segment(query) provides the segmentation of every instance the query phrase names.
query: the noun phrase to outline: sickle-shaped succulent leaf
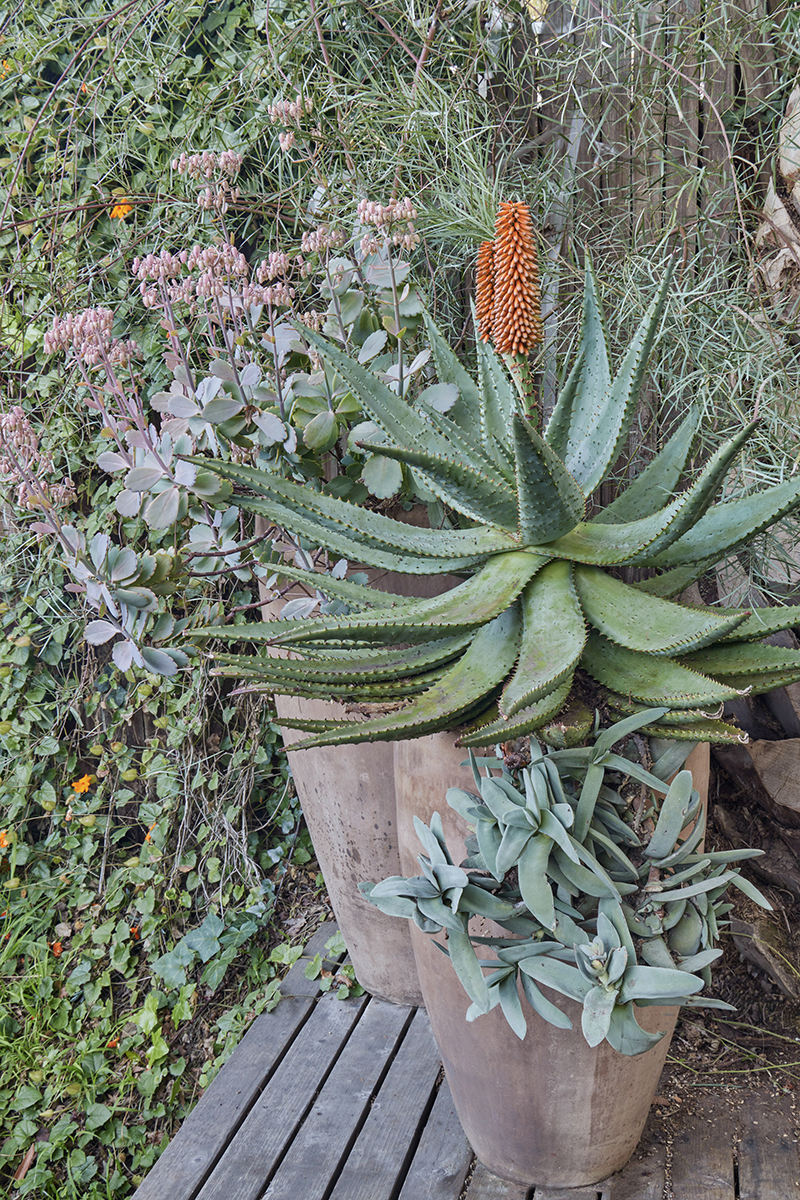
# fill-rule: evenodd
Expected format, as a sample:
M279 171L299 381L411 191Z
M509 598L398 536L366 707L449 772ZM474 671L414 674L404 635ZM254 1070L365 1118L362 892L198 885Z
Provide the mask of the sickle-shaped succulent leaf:
M693 792L691 771L683 770L675 776L663 801L655 830L644 852L648 858L663 858L673 852L678 838L686 823L690 809Z
M714 642L741 624L745 617L744 613L729 614L718 610L696 610L641 593L593 566L579 565L575 568L574 580L583 613L594 628L619 645L646 653L676 655ZM551 570L555 564L551 563L546 570Z
M627 1056L635 1056L646 1052L662 1040L664 1033L650 1033L642 1029L637 1022L633 1002L623 1005L617 1004L613 1011L607 1034L607 1039L612 1048Z
M743 689L755 685L761 690L782 686L800 679L800 651L754 643L738 643L730 645L715 646L684 657L683 662L694 670L710 673L733 686Z
M569 1017L559 1009L548 999L544 995L530 976L520 971L519 976L523 991L528 1002L537 1014L550 1024L558 1028L571 1029L572 1023Z
M584 1001L582 1013L582 1032L587 1043L591 1048L599 1045L607 1035L618 993L615 989L610 989L600 986L594 986L589 992Z
M465 465L478 472L495 478L499 487L505 484L492 459L485 454L481 445L455 423L438 414L435 423L428 412L419 411L398 396L367 369L318 334L304 328L303 335L337 371L359 397L366 413L397 447L425 447L430 453L448 458L457 449Z
M722 684L685 667L669 658L639 653L616 645L595 633L588 638L581 665L599 682L614 691L646 703L662 703L672 708L714 707L741 694L740 689Z
M359 442L359 446L366 451L377 453L396 460L415 470L427 487L451 507L470 519L500 527L514 533L517 528L517 508L513 492L509 485L476 472L466 465L440 455L429 454L422 450L372 445L367 442Z
M562 458L574 454L596 424L598 414L611 386L612 378L598 285L590 257L586 255L581 340L577 361L561 392L546 432L547 439Z
M668 737L673 741L707 741L733 744L748 742L748 736L743 730L719 719L714 712L707 712L697 709L671 710L656 723L646 724L639 729L642 734L655 737ZM609 691L607 695L607 703L613 714L626 714L632 711L645 712L644 707ZM721 716L721 705L718 710Z
M514 717L510 719L499 718L486 722L486 715L477 723L475 728L469 729L457 739L457 745L467 747L481 747L492 745L498 741L507 741L524 735L538 729L556 716L563 709L572 685L572 675L564 683L532 705L522 710ZM496 717L496 706L491 716Z
M563 462L568 452L569 444L569 433L572 422L572 411L583 372L586 355L585 347L581 346L571 369L561 389L556 403L545 430L545 438ZM610 372L608 381L610 385Z
M758 422L754 420L717 450L696 480L681 496L682 504L674 520L666 530L647 547L643 554L643 560L651 561L660 551L665 550L689 530L694 528L713 500L731 464L740 451L745 441L750 437ZM639 561L635 558L628 561L634 562Z
M728 642L754 640L766 637L778 631L796 627L800 622L800 606L754 608L742 623L730 634L724 640Z
M660 287L644 316L614 379L599 403L586 389L589 403L583 404L582 388L574 405L569 447L565 460L567 468L588 495L601 483L621 451L636 409L648 359L656 334L675 266L675 260L667 268Z
M657 576L635 582L631 586L644 593L665 598L671 598L679 595L705 574L710 568L714 567L719 560L718 556L714 555L690 566L681 566L667 571Z
M341 659L328 656L322 659L317 658L316 651L301 658L278 658L254 655L230 655L214 653L215 661L235 669L237 673L274 678L298 678L317 679L321 684L340 681L362 682L366 676L372 679L396 679L419 674L450 661L467 648L472 639L472 633L403 648L370 652L352 649ZM240 641L242 626L226 627L220 632L214 626L191 632L196 636L214 637L219 632ZM249 628L260 631L260 625Z
M701 518L693 529L686 533L669 547L647 561L645 565L666 568L687 565L710 557L717 563L737 546L747 541L796 508L800 502L800 477L796 477L757 493L716 505Z
M518 519L520 538L525 545L546 543L570 531L583 518L586 504L585 496L558 456L528 421L515 413L512 420L517 478Z
M395 606L390 612L366 613L296 622L268 623L273 628L272 645L291 644L295 646L309 641L336 636L382 642L425 642L441 637L442 633L458 633L493 620L512 605L528 581L548 560L542 556L524 551L493 556L475 576L444 594ZM275 624L282 626L275 632Z
M669 503L682 476L691 446L699 424L700 410L696 408L682 423L676 432L643 472L632 481L621 495L602 510L594 519L599 523L625 523L648 515Z
M271 517L268 504L276 510L275 521L296 533L298 520L303 519L306 524L315 523L314 535L322 541L331 532L337 532L357 543L356 550L364 556L369 548L433 559L463 559L467 565L482 561L489 554L518 546L518 540L510 534L488 526L461 530L431 530L412 526L334 497L328 496L270 473L241 464L218 462L214 467L220 475L257 493L258 499L237 496L236 504Z
M460 425L469 429L473 423L481 402L481 397L477 385L459 360L427 311L423 309L422 315L440 383L454 383L459 391L459 398L450 410L451 419Z
M511 451L511 418L516 408L516 392L502 362L488 342L478 339L477 352L481 390L481 432L484 445L489 453L499 458L504 468L511 470L513 477L513 455Z
M576 967L549 957L532 956L519 962L519 969L539 983L551 988L576 1001L583 1002L592 985L583 977Z
M520 622L517 610L514 606L479 630L465 654L444 674L438 684L397 712L355 723L339 724L331 723L323 735L292 745L295 750L319 746L413 737L454 724L505 677L516 659L519 646Z
M298 568L286 563L275 566L275 574L279 577L302 583L328 596L345 601L349 605L361 608L386 608L398 603L405 603L409 600L408 596L381 591L368 585L356 583L352 580L336 578L329 574Z
M510 718L540 698L550 694L572 676L586 640L586 633L582 614L572 585L570 564L562 560L547 564L527 585L522 595L523 632L520 656L516 669L504 691L501 702L501 713Z

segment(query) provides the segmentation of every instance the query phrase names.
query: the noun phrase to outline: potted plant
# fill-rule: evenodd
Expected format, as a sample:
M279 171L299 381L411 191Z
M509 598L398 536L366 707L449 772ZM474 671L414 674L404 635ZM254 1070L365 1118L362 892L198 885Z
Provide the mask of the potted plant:
M720 719L723 701L800 679L800 653L764 644L760 639L799 620L800 609L693 608L672 600L717 561L800 505L800 477L737 499L712 503L756 422L736 431L681 489L699 416L690 412L647 468L611 503L587 518L587 504L608 477L625 444L670 286L669 267L616 372L612 373L595 275L587 259L580 346L544 432L533 415L527 356L539 335L534 247L525 205L502 207L494 247L482 250L477 309L483 333L494 338L505 362L487 341L478 341L478 381L474 382L430 320L426 322L439 377L459 400L447 413L420 397L413 404L365 364L314 331L304 333L339 386L347 384L370 423L351 432L363 450L403 463L443 507L442 527L422 530L246 464L216 463L217 474L238 489L230 502L337 556L416 579L456 574L464 580L437 597L411 599L290 563L280 572L340 605L340 611L301 619L195 629L194 637L248 641L256 652L215 655L219 670L275 693L323 699L344 695L352 711L349 720L293 718L292 727L309 734L293 750L395 740L395 792L406 790L400 759L414 757L416 779L427 789L439 761L451 773L453 746L486 747L540 730L583 693L601 696L610 714L651 713L641 733L693 742L742 740L742 731ZM635 584L621 581L621 568L651 568L651 577ZM433 734L430 759L417 750Z
M483 776L473 755L474 791L451 787L445 796L465 836L458 848L445 838L441 817L436 811L413 819L424 853L418 858L422 874L363 885L364 894L386 914L411 918L424 997L462 1125L479 1158L496 1174L528 1185L574 1187L596 1183L622 1167L638 1142L663 1064L679 1005L731 1006L699 996L721 951L715 947L728 910L725 893L731 884L767 908L767 901L731 864L761 851L703 851L705 812L688 770L679 771L669 786L662 780L673 756L647 770L629 736L666 713L659 707L597 732L586 747L551 750L530 737L530 762L511 771L505 761L485 759Z

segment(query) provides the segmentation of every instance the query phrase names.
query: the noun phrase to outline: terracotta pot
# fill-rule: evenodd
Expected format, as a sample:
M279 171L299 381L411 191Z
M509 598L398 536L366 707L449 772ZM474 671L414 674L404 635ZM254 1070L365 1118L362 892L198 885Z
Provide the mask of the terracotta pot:
M675 1007L648 1006L636 1010L639 1023L650 1032L661 1031L667 1035L649 1052L629 1059L605 1043L592 1050L581 1034L581 1006L545 988L550 999L570 1017L574 1028L562 1031L546 1023L522 1000L529 1030L523 1042L511 1031L499 1008L469 1024L464 1018L470 1003L447 958L412 924L412 937L421 987L460 1121L477 1157L495 1174L528 1186L576 1188L596 1183L623 1167L638 1143L660 1075L679 1010ZM412 826L415 814L428 824L433 811L439 811L454 861L460 861L468 827L445 802L445 791L452 785L475 791L464 751L455 747L453 734L440 734L395 747L395 776L402 871L407 875L418 873L419 844ZM708 747L700 747L693 766L700 786Z
M291 745L307 736L286 726L282 732L293 780L335 914L359 982L370 993L394 1003L415 1006L423 1004L407 923L387 916L363 899L357 885L364 880L374 882L400 873L394 781L394 746L389 741L291 751ZM453 577L406 576L364 568L376 588L405 595L434 596L461 581ZM276 696L277 718L299 717L345 721L354 716L339 702ZM264 619L275 619L285 602L263 604Z

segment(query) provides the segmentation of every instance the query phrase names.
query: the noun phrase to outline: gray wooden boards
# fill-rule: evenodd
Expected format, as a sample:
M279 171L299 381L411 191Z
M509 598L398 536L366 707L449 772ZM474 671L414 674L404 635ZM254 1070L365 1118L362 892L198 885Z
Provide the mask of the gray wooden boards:
M306 961L302 958L288 973L281 986L283 999L274 1012L258 1017L242 1041L182 1126L178 1135L165 1150L134 1195L133 1200L192 1200L229 1142L233 1132L243 1119L297 1032L311 1015L319 983L305 978ZM324 944L337 929L331 922L321 926L306 948L305 956L324 955Z
M756 1097L746 1099L741 1110L741 1138L738 1157L739 1191L740 1200L779 1200L793 1200L800 1195L800 1163L795 1118L792 1111L792 1099L786 1095L767 1099Z

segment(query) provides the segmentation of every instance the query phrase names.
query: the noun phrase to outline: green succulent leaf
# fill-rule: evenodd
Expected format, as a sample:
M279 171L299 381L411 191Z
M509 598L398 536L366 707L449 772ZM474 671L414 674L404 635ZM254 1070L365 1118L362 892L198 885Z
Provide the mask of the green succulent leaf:
M519 662L503 693L501 707L504 716L511 717L528 707L535 701L550 694L571 677L585 644L586 634L583 617L572 583L570 564L563 561L547 563L527 585L522 595L523 634Z
M594 519L598 523L625 523L646 517L669 503L683 474L691 446L699 425L701 413L699 408L695 408L684 421L651 463L630 483L619 497L604 508Z
M582 1019L582 1029L585 1040L590 1047L594 1047L600 1044L607 1036L611 1020L612 1013L619 993L615 990L600 986L596 986L591 988L583 1002Z
M727 686L687 668L669 658L635 652L614 644L596 634L589 636L581 664L599 682L614 691L646 703L654 704L660 702L675 708L714 707L741 694L739 689Z
M584 516L586 500L583 492L554 451L527 420L516 414L512 417L512 426L516 464L516 477L519 534L523 544L536 545L548 542L569 532Z
M656 1045L662 1040L664 1033L650 1033L642 1029L636 1020L633 1003L615 1005L606 1037L613 1048L626 1056L634 1056L644 1053Z

